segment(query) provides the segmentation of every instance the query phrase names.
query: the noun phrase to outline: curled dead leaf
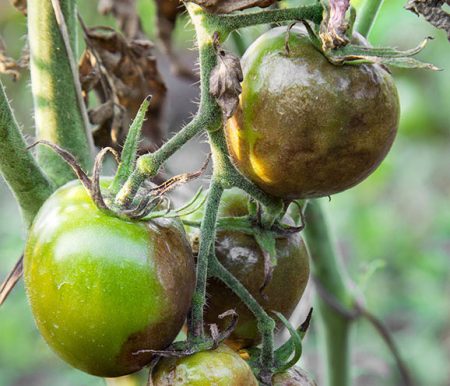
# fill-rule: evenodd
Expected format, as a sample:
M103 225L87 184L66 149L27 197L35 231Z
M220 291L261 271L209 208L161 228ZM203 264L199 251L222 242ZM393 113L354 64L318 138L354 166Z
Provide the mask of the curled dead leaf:
M29 60L29 53L28 46L25 46L22 51L21 57L17 60L10 57L6 54L6 45L0 37L0 73L12 76L13 80L17 80L20 76L21 71L28 68Z
M120 29L126 37L131 39L144 38L144 34L142 28L139 16L137 13L136 4L136 0L99 0L98 7L98 11L103 15L112 14L117 21Z
M108 27L97 27L89 29L84 26L84 31L88 49L83 53L79 66L80 78L83 92L86 102L89 91L94 90L100 102L99 106L89 112L91 123L99 125L94 133L96 144L101 147L110 146L118 150L124 140L132 119L136 114L143 100L149 95L153 96L142 131L143 135L147 142L143 144L143 151L154 150L162 144L162 133L160 122L166 94L166 88L158 70L156 60L152 54L153 45L150 41L141 39L128 39Z
M322 41L323 50L335 49L344 46L350 42L346 35L349 25L346 19L346 13L350 6L350 0L329 0L329 5L324 7L324 18L321 25L320 32L320 37Z
M446 4L450 5L449 0L409 0L406 5L405 8L417 14L417 15L421 15L431 24L435 27L443 30L447 33L449 42L450 40L450 14L445 11L442 7Z
M239 103L239 97L242 91L241 83L243 80L243 74L239 57L238 57L232 53L223 50L221 46L217 44L216 46L217 58L217 64L211 72L210 81L210 93L216 98L217 102L221 108L226 119L230 118L234 113Z
M25 15L27 14L27 0L10 0L11 4L22 13Z

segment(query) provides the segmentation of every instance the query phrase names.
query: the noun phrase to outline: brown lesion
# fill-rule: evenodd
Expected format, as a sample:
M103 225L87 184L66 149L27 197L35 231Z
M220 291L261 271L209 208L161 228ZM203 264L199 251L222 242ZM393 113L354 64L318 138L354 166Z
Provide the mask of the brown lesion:
M307 252L300 235L295 234L288 237L278 239L276 243L278 261L271 281L264 292L267 298L263 297L260 292L260 287L264 280L264 256L253 236L235 232L220 232L217 237L216 252L218 258L221 262L249 291L262 307L268 311L276 310L287 317L291 315L302 295L309 277L309 269ZM217 279L212 278L208 282L207 292L208 300L204 319L208 323L216 323L220 329L226 328L227 321L218 319L218 315L229 309L235 309L239 316L238 325L229 340L236 348L247 347L257 344L260 340L256 319L243 302L227 287ZM283 326L279 323L278 328Z
M190 306L195 282L194 259L184 231L179 224L174 223L179 220L162 218L153 221L148 225L152 248L151 255L154 259L155 268L158 280L164 289L166 308L160 322L153 322L143 330L131 335L124 344L117 360L118 366L122 375L124 370L129 373L139 370L150 362L153 354L146 352L139 352L139 350L162 350L169 346L180 330L184 322Z

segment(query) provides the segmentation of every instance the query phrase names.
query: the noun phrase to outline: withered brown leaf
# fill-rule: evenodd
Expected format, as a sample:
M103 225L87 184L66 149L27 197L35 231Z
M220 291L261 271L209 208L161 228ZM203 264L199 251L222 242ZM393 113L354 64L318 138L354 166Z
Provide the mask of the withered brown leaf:
M163 50L170 60L171 64L171 70L173 74L183 77L189 80L196 81L199 79L192 69L186 67L180 60L176 53L174 52L172 44L172 35L175 28L177 18L185 9L185 8L182 2L178 0L156 0L157 14L157 34L162 46Z
M226 0L191 0L190 2L196 3L202 7L209 12L219 14L223 14L230 13L235 11L242 10L254 7L267 7L280 0L232 0L234 1Z
M406 5L405 8L417 14L417 15L421 15L431 24L435 27L444 30L447 34L449 42L450 40L450 14L445 11L442 7L446 4L450 5L450 0L409 0Z
M136 0L99 0L98 9L101 14L112 14L116 19L121 30L126 37L131 39L144 38L144 34L142 28L139 16L137 13L136 4Z
M10 0L11 4L21 12L25 15L27 14L27 0Z
M220 45L216 45L217 59L217 64L212 71L210 77L210 92L216 99L223 112L226 119L230 118L234 113L239 103L239 97L242 90L241 83L243 80L243 74L239 57L222 49Z
M329 0L329 5L324 7L324 19L322 22L320 30L320 37L322 41L323 49L325 50L338 48L344 46L350 42L346 35L349 25L346 19L346 13L350 6L350 0Z
M6 74L12 76L13 80L17 80L20 76L21 71L28 68L29 60L29 52L27 44L23 49L21 56L18 60L13 59L6 54L6 46L2 38L0 36L0 73Z
M101 105L89 112L91 123L99 125L93 134L97 145L103 147L110 146L118 150L123 142L132 119L137 112L143 100L149 95L153 96L142 131L147 143L142 143L146 150L154 150L162 144L162 134L160 126L160 121L166 93L166 88L158 70L156 60L152 54L153 44L147 40L137 39L129 40L122 35L107 27L97 27L89 29L84 26L87 49L84 53L79 65L80 78L85 99L90 90L95 90Z

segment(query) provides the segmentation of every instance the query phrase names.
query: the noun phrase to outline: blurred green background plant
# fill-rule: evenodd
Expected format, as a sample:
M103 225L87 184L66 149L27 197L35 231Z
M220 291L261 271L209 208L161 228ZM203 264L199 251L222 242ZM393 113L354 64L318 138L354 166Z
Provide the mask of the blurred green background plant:
M395 70L394 74L400 94L402 113L399 135L387 159L373 175L357 187L332 197L331 202L324 202L337 244L351 278L370 310L383 319L392 333L419 386L450 386L450 101L450 46L444 32L436 30L421 19L403 9L405 0L386 0L370 36L371 44L397 47L403 49L411 48L427 36L435 37L418 57L424 61L433 63L444 70L438 73L421 70ZM37 332L26 299L22 282L0 309L0 386L57 386L104 385L105 381L72 369L51 352ZM353 332L352 341L354 384L360 386L396 386L400 384L393 360L381 340L366 322L360 321ZM19 211L4 182L0 180L0 278L4 278L22 252L25 234ZM25 41L26 19L5 0L0 0L0 34L6 43L8 55L18 58ZM27 134L32 135L32 102L27 73L15 83L8 76L1 76L16 113ZM301 364L320 380L321 367L314 325L307 336ZM88 0L79 0L80 11L88 25L115 25L114 19L96 14L96 3ZM138 7L145 30L153 40L155 36L155 6L151 0L138 0ZM183 55L191 45L192 31L181 19L175 33L175 46ZM192 87L167 81L170 93L167 119L180 126L190 115L170 119L171 102ZM247 44L259 35L261 28L243 30L242 38ZM173 158L170 168L184 170L185 151ZM183 97L187 112L196 111L191 98ZM305 296L296 319L310 303L310 296ZM362 1L351 1L357 8ZM298 5L298 0L283 2Z

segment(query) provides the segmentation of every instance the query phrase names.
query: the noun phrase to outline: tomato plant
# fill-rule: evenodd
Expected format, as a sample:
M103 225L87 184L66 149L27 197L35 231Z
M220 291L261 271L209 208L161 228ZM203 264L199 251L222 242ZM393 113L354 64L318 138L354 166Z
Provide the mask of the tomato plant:
M276 196L290 199L328 196L354 186L371 174L385 157L395 138L399 119L399 103L396 88L391 75L383 66L375 64L337 66L330 63L327 59L312 43L305 30L293 27L286 47L286 28L279 27L263 34L249 47L242 59L244 77L239 107L226 126L228 148L235 164L242 173L267 192Z
M77 180L58 189L42 206L31 227L26 245L24 266L26 289L36 323L42 335L53 350L70 364L91 374L107 377L124 375L138 370L149 362L151 354L134 355L138 350L163 349L173 341L182 326L188 311L194 286L194 263L191 251L181 224L175 219L160 219L149 221L128 221L102 212L94 204L85 188Z
M236 352L224 345L220 345L217 349L210 351L202 352L179 359L163 359L156 369L153 378L153 382L154 386L207 386L211 385L222 386L257 386L258 383L249 366Z
M238 231L222 230L218 229L215 245L216 255L221 264L233 274L262 306L267 312L276 311L280 312L288 319L299 302L307 283L309 276L309 260L305 245L300 234L296 233L285 236L279 236L276 240L276 263L271 281L262 292L261 287L264 280L264 253L253 235ZM230 309L235 309L239 316L238 324L228 339L228 343L239 348L257 345L260 341L256 318L236 294L221 281L215 278L211 278L207 285L208 303L205 313L205 322L217 324L221 328L225 328L226 322L217 317ZM219 208L219 219L248 216L248 195L236 189L231 189L224 192ZM194 243L198 240L199 232L195 229L187 227ZM204 212L200 210L187 218L200 220ZM292 219L287 215L283 220L292 224ZM276 327L283 327L280 321Z
M27 0L26 5L32 90L37 143L28 147L0 83L0 170L14 193L30 229L23 260L26 288L38 329L49 344L65 361L91 374L110 377L127 374L165 357L152 379L158 384L280 385L306 381L299 370L292 369L302 355L302 341L312 313L298 329L287 320L303 292L309 275L308 255L299 232L304 231L318 288L317 308L323 322L329 386L349 386L349 323L364 315L387 341L402 371L401 361L382 324L361 305L347 283L335 254L320 205L313 198L338 193L362 181L380 164L393 143L399 119L399 104L394 82L384 65L437 69L412 57L426 45L402 52L391 48L371 47L361 38L352 39L355 14L348 0L327 0L308 5L237 13L250 7L275 5L276 0L208 1L183 1L195 30L199 56L201 97L196 117L165 143L161 141L159 121L165 90L151 51L152 44L135 38L145 36L137 13L130 12L132 5L117 1L101 8L115 16L127 35L127 39L108 28L88 28L76 13L76 0ZM178 217L187 217L198 208L199 193L181 208L159 207L169 190L203 174L210 159L213 165L208 193L194 226L200 228L197 258L195 262ZM174 153L198 134L206 134L212 155L199 171L171 177L156 187L149 182L161 178L160 170ZM241 59L224 48L225 41L245 27L294 22L301 20L307 31L293 27L274 28L254 42ZM158 15L167 15L160 25L168 55L174 60L168 37L178 12L178 2L157 1ZM366 0L359 22L366 36L382 1ZM99 178L104 155L111 151L119 165L111 184ZM23 273L21 258L0 288L0 305ZM156 123L158 134L148 148L139 150L141 130ZM220 344L227 338L242 346L262 344L248 348L249 360L246 364L234 351ZM275 348L274 334L277 326L274 315L289 329L290 340ZM76 39L79 20L87 48L77 69ZM231 308L237 308L240 319L224 328L217 315ZM14 74L27 62L2 58L0 68ZM188 327L186 340L173 342L185 319ZM101 103L86 114L92 89ZM415 12L436 15L421 4ZM130 127L127 114L138 111ZM174 70L189 76L175 61ZM95 146L112 145L101 149L95 158ZM40 143L35 155L29 150ZM93 166L92 176L84 171ZM127 131L125 143L119 143Z

